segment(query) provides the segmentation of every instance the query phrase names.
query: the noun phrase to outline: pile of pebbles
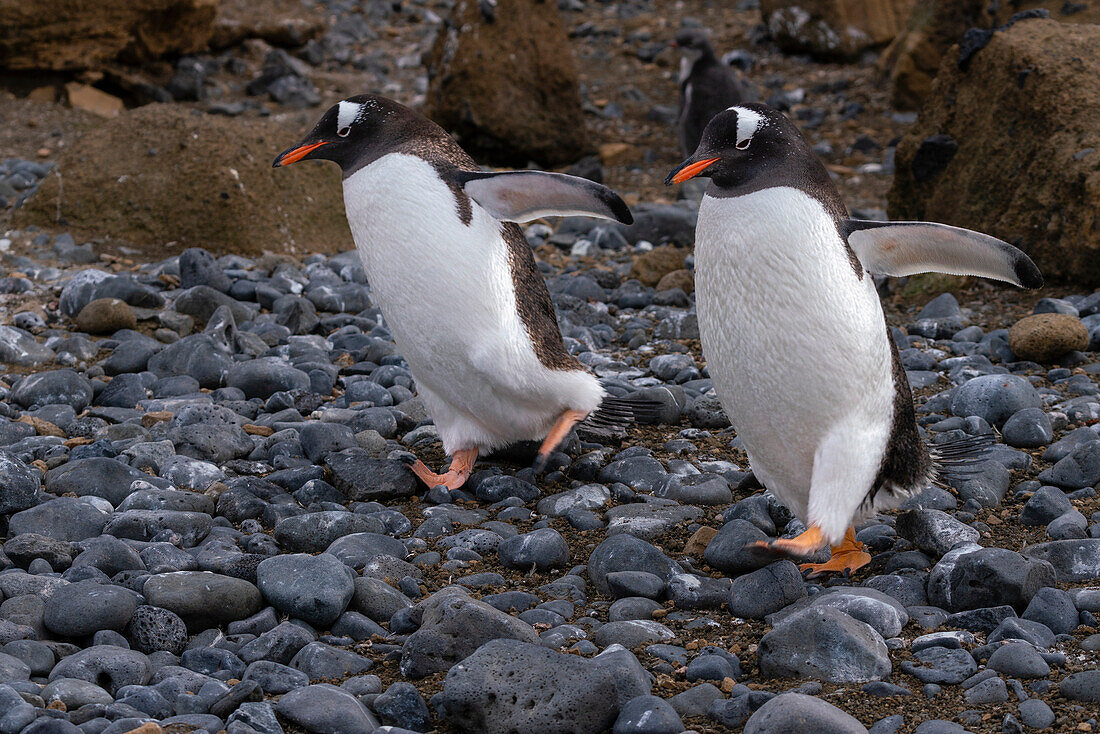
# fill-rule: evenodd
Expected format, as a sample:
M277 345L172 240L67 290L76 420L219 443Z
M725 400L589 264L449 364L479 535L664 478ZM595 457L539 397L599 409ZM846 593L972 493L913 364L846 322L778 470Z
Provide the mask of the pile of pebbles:
M992 433L998 441L977 472L857 528L875 558L853 578L804 581L795 563L744 549L745 543L805 529L754 481L701 362L690 277L657 291L630 276L655 242L691 231L691 204L647 208L631 230L566 218L555 230L537 223L526 232L561 268L543 264L569 349L618 395L642 393L664 405L659 424L632 428L621 440L579 434L537 475L526 464L484 461L465 487L451 492L419 486L403 460L412 452L439 464L441 446L354 253L250 259L191 251L128 271L6 256L5 291L41 303L12 313L0 334L0 457L0 734L206 732L606 731L657 734L700 731L784 732L806 719L831 732L1067 731L1096 726L1100 689L1100 502L1100 401L1095 354L1070 350L1053 368L1015 358L1006 327L987 332L969 322L976 311L942 295L894 334L913 384L920 388L919 421L932 443ZM1089 351L1100 346L1099 293L1039 301L1035 311L1073 316L1089 333ZM55 241L20 231L9 237L48 254Z

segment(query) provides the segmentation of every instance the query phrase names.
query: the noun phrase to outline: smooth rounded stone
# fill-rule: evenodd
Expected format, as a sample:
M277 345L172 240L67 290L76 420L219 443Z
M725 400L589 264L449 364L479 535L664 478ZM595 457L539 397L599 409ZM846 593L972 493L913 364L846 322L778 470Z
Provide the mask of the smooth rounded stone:
M661 603L645 597L623 597L612 603L608 611L608 618L609 622L652 619L653 613L658 609L664 608Z
M373 662L369 659L351 652L319 642L310 642L299 650L290 662L291 667L304 673L312 681L343 678L348 675L354 675L367 672L373 667Z
M999 429L1014 413L1027 408L1040 408L1042 404L1039 394L1026 378L1015 375L996 374L979 376L969 380L956 388L953 393L950 407L952 414L961 417L978 416Z
M306 373L277 358L269 358L265 357L237 363L230 368L226 376L226 385L242 390L247 398L257 398L266 399L276 392L310 389L310 379Z
M612 734L680 734L685 728L679 715L665 700L653 695L645 695L632 698L621 708L612 728Z
M208 676L213 676L223 673L233 678L238 678L242 676L246 666L234 653L229 650L218 647L206 646L198 646L197 640L195 645L185 651L180 657L180 663L183 667Z
M721 690L712 684L704 682L696 685L670 698L668 702L679 715L684 718L690 718L706 715L713 703L726 698Z
M612 644L618 644L629 650L652 644L667 642L676 636L668 627L656 621L636 619L613 622L608 622L597 629L593 640L599 647L606 647Z
M381 579L369 577L354 578L354 591L352 604L358 611L377 623L386 623L399 611L413 606L413 602L403 593Z
M384 526L378 518L356 513L336 511L323 511L288 517L278 521L273 535L281 547L291 551L313 553L325 551L341 559L347 558L354 561L348 564L358 568L372 557L368 552L385 553L403 558L407 553L400 541L380 534L384 531Z
M257 586L266 601L282 613L321 628L331 625L346 609L354 593L355 573L332 554L323 553L316 556L305 554L292 554L273 556L261 562L257 568Z
M996 677L991 677L977 684L966 690L964 695L968 703L976 705L1002 703L1010 699L1007 687L1003 679Z
M706 506L728 506L733 500L733 495L728 482L721 474L695 474L686 476L670 475L654 489L654 496L674 500L683 504Z
M61 701L70 711L90 704L109 704L114 702L113 696L101 687L91 682L78 678L52 678L39 694L45 702Z
M198 285L204 285L224 293L229 291L231 286L231 280L209 252L201 248L188 248L179 255L179 288L188 289Z
M153 673L149 658L141 652L112 646L99 645L90 647L61 659L50 673L49 679L68 678L75 678L95 683L114 696L120 688L130 685L145 685L149 683Z
M30 678L31 672L30 667L23 661L11 655L0 652L0 681L8 683L15 681L26 680Z
M92 504L89 500L70 497L59 497L16 513L9 520L8 533L10 538L25 533L35 533L59 540L73 542L99 536L110 515Z
M950 649L936 646L916 651L913 656L920 664L909 661L902 661L901 666L902 671L915 677L924 683L947 684L952 685L960 683L968 678L977 671L977 665L973 657L968 651L961 649Z
M1052 541L1038 544L1024 548L1024 555L1029 558L1049 562L1053 567L1057 575L1057 580L1062 583L1090 581L1100 578L1100 537ZM1054 584L1042 584L1049 587Z
M688 664L685 676L688 681L692 682L700 680L723 681L727 678L735 680L741 677L742 672L738 658L720 647L707 646Z
M90 405L93 397L93 389L89 380L70 369L62 369L34 373L24 376L15 383L8 396L11 402L26 410L34 410L46 405L70 405L78 414Z
M731 729L735 729L744 725L751 715L775 695L769 692L759 691L737 692L736 686L731 698L727 700L719 699L712 702L707 712L708 718Z
M980 535L977 530L959 521L948 513L934 509L920 509L905 511L898 516L895 527L898 535L912 543L920 550L936 557L942 556L954 547L963 543L977 543Z
M139 554L129 545L125 542L109 535L103 535L97 538L89 539L80 544L84 549L73 561L73 569L81 569L87 567L93 567L101 571L108 576L113 577L124 571L145 571L146 568Z
M745 520L734 519L725 524L707 546L704 552L704 558L710 566L731 575L738 575L765 567L776 560L776 554L766 549L749 547L750 543L770 540L757 526Z
M937 719L933 719L924 721L913 730L913 734L969 734L968 730L959 724L955 722Z
M317 462L330 452L337 451L358 446L355 436L349 427L341 424L316 421L308 421L298 431L303 452L310 461Z
M134 409L138 403L148 397L148 392L141 377L136 374L124 374L115 376L107 386L96 396L95 405L100 407L111 408Z
M666 582L654 574L643 571L616 571L609 573L605 576L611 595L618 599L630 597L645 597L651 599L658 599L662 597L666 586Z
M988 668L1002 673L1010 677L1024 679L1046 677L1050 672L1050 667L1036 648L1029 643L1020 641L1006 643L997 648L989 658L987 662Z
M253 680L258 683L267 695L279 695L309 685L309 676L301 671L282 664L270 661L259 660L248 665L241 680Z
M66 637L82 637L104 629L119 631L125 629L138 605L138 597L134 592L119 586L91 581L81 581L60 587L46 601L44 622L47 629L56 634Z
M126 632L126 636L132 648L141 652L149 654L159 651L166 651L176 655L181 655L187 641L187 629L182 619L172 611L155 606L143 605L137 607L130 619Z
M117 460L104 457L92 457L83 459L75 459L48 471L45 476L45 486L47 491L55 495L72 494L82 497L89 495L101 497L116 506L126 498L134 481L140 479L148 479L147 475Z
M589 557L585 571L595 587L601 594L610 595L611 589L607 580L607 574L618 571L644 571L653 574L666 582L673 576L682 572L680 566L670 559L658 547L626 533L609 537L598 545Z
M7 515L26 510L35 506L41 484L39 474L7 451L0 450L0 515Z
M149 574L155 574L187 570L198 570L198 563L193 555L167 542L156 542L148 545L141 553L139 557Z
M419 629L408 637L403 647L400 665L401 672L406 678L419 679L436 672L447 670L470 655L483 644L494 639L509 639L538 644L538 634L531 626L480 601L472 598L463 590L448 586L416 605L422 617Z
M223 341L210 334L203 333L187 336L167 346L148 358L148 370L161 378L180 375L187 375L198 381L201 387L213 389L221 387L227 373L233 364L229 351Z
M586 510L598 510L607 506L610 502L611 496L610 491L606 486L598 484L588 484L574 489L546 496L539 500L537 506L537 513L552 517L564 517L573 511Z
M36 367L53 362L57 356L54 350L36 341L32 335L23 329L9 326L0 326L0 362L25 367Z
M117 537L148 542L162 533L168 531L179 536L182 547L193 547L208 535L212 526L212 517L205 513L168 510L128 510L113 515L104 528L103 533Z
M415 687L405 682L397 682L392 684L372 702L372 707L383 725L397 727L416 732L427 732L430 728L430 714L427 705Z
M539 645L513 640L494 640L487 643L448 672L443 689L432 701L442 720L457 731L476 731L485 734L508 734L519 731L561 731L563 725L576 732L597 732L611 728L619 713L619 693L615 677L607 668L577 656L563 654Z
M797 693L786 693L774 697L762 706L749 718L744 730L744 734L867 734L867 730L857 719L838 708L816 697Z
M719 609L728 602L730 595L731 583L729 579L716 579L705 576L684 573L675 575L667 583L667 594L676 609Z
M1048 704L1039 698L1030 698L1018 704L1018 712L1021 723L1028 727L1036 729L1045 729L1053 725L1056 717Z
M806 585L796 564L789 560L784 559L770 564L758 570L733 578L729 596L729 610L734 616L749 619L762 619L798 601L806 596Z
M1100 703L1100 670L1086 670L1081 672L1074 673L1062 679L1059 684L1059 692L1061 696L1076 701Z
M301 649L315 639L316 635L299 624L283 622L261 634L255 639L244 644L237 651L239 657L247 664L264 659L284 664L288 664Z
M245 580L205 571L181 571L150 576L143 586L142 592L148 604L170 610L183 619L191 629L202 629L249 617L263 607L262 596L257 587Z
M1056 462L1054 466L1039 473L1037 479L1042 483L1056 486L1069 491L1094 486L1100 479L1100 441L1090 441L1076 447L1067 455Z
M869 625L884 637L896 637L910 619L902 604L888 595L871 588L839 587L831 587L820 593L798 601L768 617L766 621L774 627L786 619L805 610L827 607L836 609L853 618Z
M1076 315L1061 313L1043 313L1026 316L1017 321L1009 330L1008 337L1009 346L1019 359L1042 363L1049 363L1073 351L1086 350L1089 345L1089 330Z
M761 672L764 676L789 678L808 677L830 682L845 683L879 680L889 675L892 668L886 645L881 636L870 626L834 608L826 606L806 609L786 618L763 636L758 646L757 659Z
M877 590L896 600L905 607L926 605L927 601L925 585L927 574L915 569L903 568L894 573L871 577L862 583L864 587ZM912 552L924 557L918 550Z
M613 644L590 660L591 663L609 672L615 680L618 693L618 703L620 707L636 696L649 694L653 688L654 677L641 664L635 655L630 651L617 644Z
M1051 486L1041 486L1026 502L1020 514L1020 522L1025 525L1032 526L1046 525L1055 519L1075 510L1070 500L1061 489Z
M25 638L6 641L0 648L0 652L19 659L26 663L30 669L32 675L46 675L52 668L56 661L56 657L50 647L39 641Z
M1055 584L1055 570L1050 563L1003 548L980 548L975 545L962 545L944 555L931 571L927 586L928 597L931 604L950 611L961 611L1008 604L1021 612L1039 588Z
M955 630L925 634L913 639L909 647L913 652L932 647L943 647L949 649L960 649L963 644L974 644L976 638L970 632Z
M1041 408L1026 408L1015 413L1007 420L1002 428L1002 435L1006 444L1016 448L1036 448L1050 444L1053 439L1053 429L1049 416Z
M622 483L636 491L651 492L664 480L668 473L660 461L650 456L633 456L612 462L600 469L597 480L605 484Z
M1051 587L1045 587L1038 590L1021 616L1025 620L1035 621L1044 625L1056 634L1067 634L1072 632L1078 625L1079 614L1071 595L1066 591Z
M227 734L247 734L272 732L276 733L282 730L275 712L274 705L267 702L247 701L242 703L225 719ZM211 732L219 731L220 722L203 723L196 720L192 725L199 726ZM234 724L239 724L249 728L243 730ZM170 719L160 723L169 725Z
M679 525L699 520L703 513L700 508L692 506L666 505L646 502L621 505L608 509L605 514L607 521L607 535L625 533L647 540L659 539Z
M419 481L404 462L394 459L376 459L360 448L350 448L326 454L324 461L332 475L332 484L350 500L357 501L384 500L410 496L419 491ZM372 410L389 410L381 408Z
M569 546L563 536L557 531L550 528L541 528L528 533L507 538L498 545L496 550L501 563L508 568L527 570L533 568L541 570L566 566L569 561Z
M333 734L337 732L351 734L372 734L379 725L376 719L356 697L334 686L327 684L318 684L296 689L283 695L275 706L276 711L280 716L310 732L321 734Z

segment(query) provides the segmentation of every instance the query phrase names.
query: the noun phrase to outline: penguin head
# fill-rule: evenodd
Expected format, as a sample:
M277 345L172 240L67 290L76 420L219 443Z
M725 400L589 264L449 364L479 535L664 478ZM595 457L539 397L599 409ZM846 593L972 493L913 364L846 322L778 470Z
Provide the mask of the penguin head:
M345 99L327 110L311 131L299 143L280 154L273 162L273 167L281 167L304 159L321 159L336 162L346 175L389 152L418 132L422 118L396 102L380 96L365 94Z
M692 63L702 57L714 55L713 47L704 31L694 28L687 28L679 31L670 45L680 50L684 57Z
M695 153L669 173L665 181L666 185L683 182L698 176L708 177L720 188L732 188L743 184L779 165L800 152L812 153L795 125L778 110L763 104L745 104L731 107L715 115L706 125Z

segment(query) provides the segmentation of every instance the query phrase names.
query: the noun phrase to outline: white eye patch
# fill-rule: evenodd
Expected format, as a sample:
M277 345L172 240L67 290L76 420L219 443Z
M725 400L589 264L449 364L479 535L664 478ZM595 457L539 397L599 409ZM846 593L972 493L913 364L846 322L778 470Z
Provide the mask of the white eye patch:
M748 147L754 134L765 121L763 117L756 111L749 109L735 106L728 109L737 112L737 132L736 147L743 150Z
M345 101L341 101L338 105L337 130L342 130L350 127L360 115L362 110L362 105Z

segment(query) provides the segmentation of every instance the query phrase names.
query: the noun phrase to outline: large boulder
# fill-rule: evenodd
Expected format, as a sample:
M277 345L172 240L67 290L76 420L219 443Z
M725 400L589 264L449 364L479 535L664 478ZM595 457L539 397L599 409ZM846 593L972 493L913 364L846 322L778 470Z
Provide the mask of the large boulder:
M301 132L267 120L203 115L175 105L153 104L130 111L84 135L61 153L56 166L62 176L49 176L16 215L20 226L58 227L58 211L77 240L105 237L153 249L163 258L166 244L177 250L199 245L215 252L257 257L266 249L288 252L340 251L352 246L343 206L337 170L310 163L273 172L270 164L277 153L300 138Z
M1100 198L1100 128L1095 123L1100 114L1100 26L1067 24L1032 18L997 33L960 68L957 53L945 58L926 107L897 148L895 177L888 201L890 218L938 221L985 232L1018 245L1034 259L1047 278L1100 286L1100 217L1093 203Z
M0 67L15 69L72 70L92 68L121 57L128 61L145 61L167 55L191 53L205 49L212 35L218 0L112 0L108 2L73 2L69 0L0 0Z
M785 51L810 54L825 59L848 59L858 56L861 51L889 43L905 26L911 10L917 3L913 0L761 0L760 8L763 19L772 36Z
M461 144L476 158L503 165L523 166L532 160L549 167L572 163L591 150L583 117L577 76L565 26L559 14L558 5L551 0L499 0L494 4L460 0L428 55L429 87L425 106L428 116L455 134Z
M945 56L956 57L949 53L951 46L961 41L965 33L972 28L987 31L1006 24L1012 15L1018 12L1040 8L1048 9L1052 19L1068 23L1090 24L1100 23L1100 3L1068 3L1063 0L1014 0L1010 3L993 3L988 0L925 0L914 4L906 25L879 59L879 65L890 77L893 106L903 109L919 109L931 90L931 85Z

